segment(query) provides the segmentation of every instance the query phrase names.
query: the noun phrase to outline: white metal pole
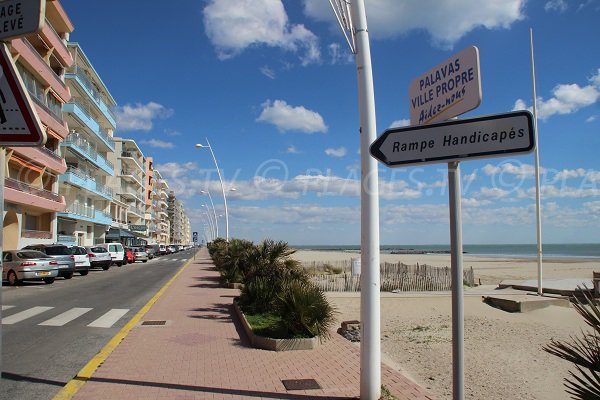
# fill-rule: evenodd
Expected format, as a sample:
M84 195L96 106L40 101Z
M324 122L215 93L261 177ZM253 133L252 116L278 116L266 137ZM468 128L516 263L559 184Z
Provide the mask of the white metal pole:
M460 166L458 161L448 163L449 210L450 222L451 264L452 304L452 349L453 371L453 400L464 400L464 311L463 288L463 249L462 238L461 205Z
M225 238L227 242L229 239L229 225L228 214L227 201L223 182L219 167L218 166L217 161L212 148L207 138L206 139L206 140L215 164L219 178L221 186L224 204L225 216Z
M205 203L203 206L206 207L206 211L204 214L206 217L208 221L211 232L213 236L217 237L218 234L216 234L212 219L209 212L208 207Z
M537 270L538 278L538 295L543 295L542 272L542 239L541 216L540 169L539 160L539 136L537 116L537 106L536 85L535 70L533 46L533 31L530 27L530 50L531 62L532 84L532 94L533 98L532 102L534 122L535 140L535 149L534 153L535 173L536 195L536 228L537 250L537 262L538 266Z
M378 167L377 162L369 153L369 146L376 138L376 117L370 47L364 0L351 0L351 7L356 45L355 58L356 62L360 118L361 187L361 324L361 354L360 399L379 400L381 393L381 356L380 333L380 271Z
M1 221L4 222L4 190L5 184L6 150L4 147L0 147L0 213ZM2 318L1 311L3 302L2 301L2 283L0 280L0 373L2 370L2 359L3 355L2 350ZM3 267L2 262L3 257L2 257L4 245L3 244L3 224L0 228L0 267Z
M209 199L210 200L213 212L216 234L218 238L219 233L218 230L218 221L216 212L213 200L209 190L205 191L207 192Z

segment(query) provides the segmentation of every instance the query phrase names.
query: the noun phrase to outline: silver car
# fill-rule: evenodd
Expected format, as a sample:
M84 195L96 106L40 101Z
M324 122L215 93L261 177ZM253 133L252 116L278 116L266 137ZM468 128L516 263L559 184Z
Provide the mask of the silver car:
M58 274L58 265L57 261L43 253L35 250L11 250L7 251L3 251L3 260L2 258L3 269L2 278L7 281L10 286L14 286L25 280L42 280L49 285L53 283Z
M137 247L132 249L132 250L134 254L134 262L137 261L141 261L145 264L147 262L149 258L147 253L144 248L141 247Z

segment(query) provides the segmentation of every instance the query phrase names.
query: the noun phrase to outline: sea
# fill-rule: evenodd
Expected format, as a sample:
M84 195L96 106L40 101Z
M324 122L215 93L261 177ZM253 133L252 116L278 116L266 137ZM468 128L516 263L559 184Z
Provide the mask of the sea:
M476 256L511 258L537 258L537 244L463 244L463 250L464 254ZM543 244L542 251L544 258L571 259L575 258L590 259L600 258L600 244L582 243L574 244ZM380 245L381 253L403 252L426 253L450 253L450 245L445 245L434 244L430 245ZM335 251L360 252L360 246L356 245L292 245L291 247L301 250Z

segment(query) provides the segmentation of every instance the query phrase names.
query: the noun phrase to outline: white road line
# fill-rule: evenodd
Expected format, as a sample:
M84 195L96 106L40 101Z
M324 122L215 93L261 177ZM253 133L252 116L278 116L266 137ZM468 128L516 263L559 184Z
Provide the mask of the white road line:
M86 326L90 327L109 328L115 323L129 311L129 309L113 309L108 312L88 325Z
M26 319L42 313L49 310L53 309L55 307L47 307L37 306L4 318L2 320L2 325L8 325L17 323Z
M73 308L59 315L41 323L38 325L49 326L62 326L71 321L92 310L92 308Z
M5 310L16 307L13 305L2 305L2 310Z

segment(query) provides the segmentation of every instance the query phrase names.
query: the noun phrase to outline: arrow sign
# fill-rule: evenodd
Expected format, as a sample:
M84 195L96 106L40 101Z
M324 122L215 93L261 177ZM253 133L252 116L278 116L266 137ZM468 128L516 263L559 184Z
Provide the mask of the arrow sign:
M533 121L531 113L527 111L512 112L461 120L450 121L434 124L388 129L370 146L370 152L372 156L389 167L398 167L419 164L445 163L470 158L490 158L530 152L535 148Z
M6 44L0 42L0 146L35 146L44 144L46 140L46 134L36 113L19 74L16 69L14 62L10 53L7 48Z

